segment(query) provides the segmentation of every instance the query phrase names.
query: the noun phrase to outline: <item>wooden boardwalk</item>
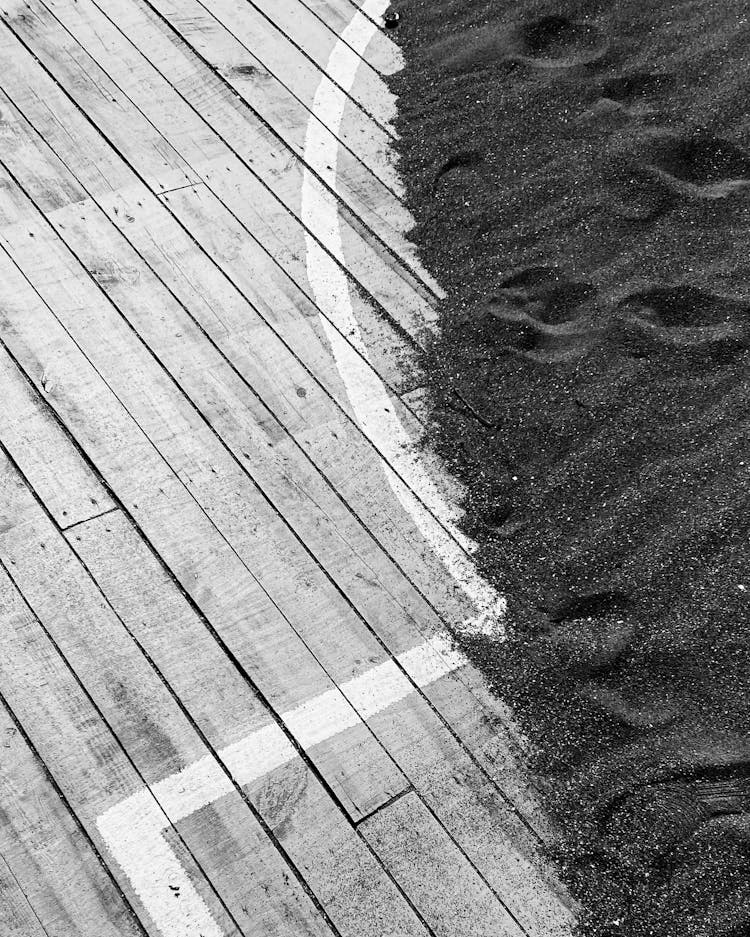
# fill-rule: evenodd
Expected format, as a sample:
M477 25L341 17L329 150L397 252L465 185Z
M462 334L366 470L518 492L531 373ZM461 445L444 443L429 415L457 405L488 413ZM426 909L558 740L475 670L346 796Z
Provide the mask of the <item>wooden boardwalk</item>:
M406 237L409 223L391 150L395 104L382 78L402 66L399 50L378 24L387 2L335 0L0 0L0 924L7 937L332 937L538 937L570 933L574 912L539 857L547 827L522 773L523 747L507 714L449 640L452 629L497 627L504 603L473 570L445 482L411 445L421 431L419 379L411 358L433 322L439 288L420 266Z

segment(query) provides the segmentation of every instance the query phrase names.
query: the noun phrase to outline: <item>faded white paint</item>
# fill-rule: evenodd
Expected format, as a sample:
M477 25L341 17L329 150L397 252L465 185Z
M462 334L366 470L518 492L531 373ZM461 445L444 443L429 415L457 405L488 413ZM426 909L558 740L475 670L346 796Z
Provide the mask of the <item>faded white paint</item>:
M298 757L297 751L279 725L269 724L219 751L216 758L208 755L148 788L143 788L106 811L96 822L108 850L128 878L138 899L163 937L223 937L221 929L164 836L166 828L231 793L235 784L245 786ZM305 751L394 705L416 690L393 660L389 660L342 684L338 690L325 692L282 715L280 719ZM398 660L417 686L424 687L464 665L467 661L440 635L399 655Z
M322 248L312 235L306 232L307 275L317 304L324 314L320 318L358 423L394 469L384 467L390 488L456 583L468 595L477 613L457 626L467 632L500 635L506 607L505 599L478 574L470 556L475 545L458 530L456 510L447 501L425 467L409 435L394 410L386 388L341 336L345 335L366 359L368 354L352 307L345 271ZM306 134L305 163L322 176L335 191L338 154L337 135L344 117L345 97L330 92L330 83L323 81L316 92ZM367 0L361 7L364 14L357 12L332 51L327 67L328 75L346 91L355 79L357 57L351 57L351 48L361 54L377 28L371 18L380 16L388 6L387 0ZM318 185L311 171L304 172L301 211L307 230L326 230L326 244L343 267L345 263L336 197ZM332 130L332 134L322 133L323 125Z

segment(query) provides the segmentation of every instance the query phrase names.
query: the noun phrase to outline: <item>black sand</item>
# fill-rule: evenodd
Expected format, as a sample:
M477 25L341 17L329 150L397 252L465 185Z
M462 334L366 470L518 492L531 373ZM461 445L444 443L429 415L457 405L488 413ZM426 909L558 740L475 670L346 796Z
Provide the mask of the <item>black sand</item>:
M401 166L417 225L413 235L425 262L450 293L441 310L442 332L425 354L434 419L427 441L467 486L466 529L480 543L479 565L510 598L508 643L477 642L469 649L519 715L539 752L535 766L561 830L560 868L588 911L583 927L590 934L750 935L750 635L748 631L750 269L750 10L738 0L681 2L400 0L401 21L392 34L405 48L409 66L392 84L400 99Z

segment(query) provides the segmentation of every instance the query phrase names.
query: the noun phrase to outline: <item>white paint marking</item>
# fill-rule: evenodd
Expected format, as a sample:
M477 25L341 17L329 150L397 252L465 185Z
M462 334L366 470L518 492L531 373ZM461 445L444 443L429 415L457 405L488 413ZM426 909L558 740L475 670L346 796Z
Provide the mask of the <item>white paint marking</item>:
M357 356L341 335L346 335L364 358L368 355L350 301L348 282L342 268L345 264L336 198L319 184L311 171L304 171L301 206L303 222L309 230L325 229L327 244L342 267L322 249L314 237L306 233L307 271L316 302L323 313L320 318L358 423L396 470L383 468L391 488L427 542L476 609L476 614L457 626L467 633L502 635L506 600L478 574L469 555L476 547L457 527L458 517L454 508L448 504L423 464L407 431L394 411L387 390L372 369ZM308 123L305 147L305 162L321 175L335 192L338 145L336 137L344 118L344 98L331 94L327 82L321 82L313 102L312 115ZM378 28L368 16L379 17L389 5L387 0L366 0L361 9L367 16L357 12L332 51L326 73L345 91L352 87L359 58L350 56L351 48L361 54ZM323 125L333 132L324 134Z
M233 792L235 784L245 786L298 757L298 752L278 725L271 723L217 752L218 759L209 755L116 804L97 819L97 826L108 849L130 881L134 891L157 929L166 937L223 937L223 933L163 834L173 824ZM406 698L415 688L391 659L344 683L337 689L327 691L282 715L280 719L305 751L368 719ZM463 654L453 650L447 637L439 635L397 657L418 687L424 687L466 664Z

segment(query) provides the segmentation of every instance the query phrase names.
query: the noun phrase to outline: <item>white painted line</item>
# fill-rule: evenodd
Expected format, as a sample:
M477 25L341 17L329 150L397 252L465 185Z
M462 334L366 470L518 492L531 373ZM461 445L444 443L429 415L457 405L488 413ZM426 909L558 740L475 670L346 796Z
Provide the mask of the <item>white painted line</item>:
M116 804L99 817L96 824L110 853L124 873L154 925L164 937L224 937L221 930L163 833L171 825L233 792L235 783L243 787L298 757L298 752L277 724L269 724L219 751L216 758L207 756ZM305 751L382 712L414 692L414 686L391 659L280 716L283 723ZM463 654L452 649L445 636L438 636L398 656L398 660L419 687L424 687L466 664Z
M456 510L448 504L424 466L413 442L395 412L385 386L341 337L345 334L365 359L368 355L351 304L348 281L341 266L306 232L307 275L317 304L324 314L320 318L358 423L395 470L383 467L390 486L428 544L476 609L476 614L455 626L468 633L502 635L506 600L478 574L469 555L476 547L458 528ZM335 192L338 155L337 134L344 118L345 98L331 94L327 82L321 82L315 96L306 134L305 162L324 178ZM341 89L348 90L355 78L359 57L350 55L352 48L361 54L378 28L368 16L379 17L389 5L388 0L366 0L361 9L367 16L357 12L330 55L326 71ZM301 214L307 230L326 229L328 247L342 266L346 267L336 198L316 181L314 174L306 169L303 176ZM326 126L333 132L324 134L321 127Z

